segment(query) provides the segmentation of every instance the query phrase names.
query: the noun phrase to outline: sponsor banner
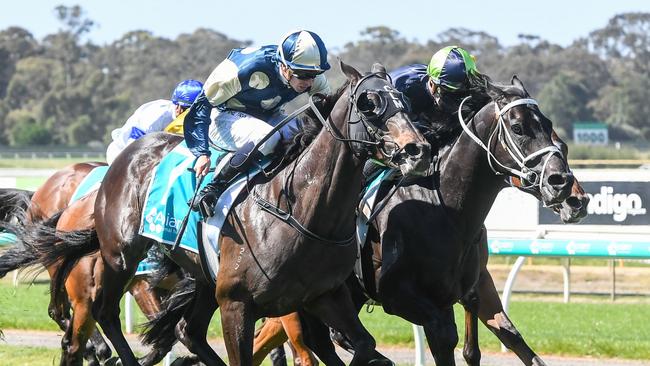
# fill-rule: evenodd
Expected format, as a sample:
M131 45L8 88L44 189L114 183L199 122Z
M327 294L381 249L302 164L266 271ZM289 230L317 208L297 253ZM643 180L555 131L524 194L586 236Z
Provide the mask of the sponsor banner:
M634 241L598 240L594 239L582 240L558 239L501 239L493 238L488 240L489 254L500 255L527 256L556 256L595 257L640 258L650 258L650 242Z
M583 225L650 225L650 217L647 211L647 205L650 200L650 184L646 182L629 182L602 181L598 182L580 182L590 198L588 209L588 215L578 224ZM538 204L539 224L561 224L559 216Z

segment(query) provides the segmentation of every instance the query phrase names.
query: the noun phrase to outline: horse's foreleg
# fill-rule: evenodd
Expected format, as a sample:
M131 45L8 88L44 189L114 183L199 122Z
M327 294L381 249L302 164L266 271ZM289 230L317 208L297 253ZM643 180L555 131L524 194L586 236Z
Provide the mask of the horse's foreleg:
M253 345L253 365L257 366L261 364L266 356L275 348L283 344L288 339L282 324L280 318L267 318L264 322L258 333L255 335Z
M478 339L478 312L479 300L474 291L473 291L463 300L463 304L465 311L465 334L463 351L463 355L468 365L472 366L476 366L480 365L481 354Z
M304 343L302 326L298 313L291 313L280 318L284 331L288 337L290 342L294 349L294 356L295 354L294 364L298 360L300 366L308 366L317 365L318 362L308 347Z
M453 307L449 308L441 311L434 318L435 320L423 325L424 330L427 341L437 366L455 366L454 349L458 342L458 336L454 318Z
M477 289L480 300L478 311L478 317L499 339L504 345L515 353L522 361L526 365L530 365L541 366L545 365L544 361L529 347L519 332L504 311L492 277L484 266L481 272Z
M234 366L251 365L253 361L252 354L252 350L254 334L254 326L255 320L251 305L249 301L233 300L226 298L220 303L221 311L221 320L224 340L228 353L229 365Z
M189 351L195 354L205 363L209 365L226 365L225 363L209 345L207 341L207 333L209 324L212 316L218 307L214 296L213 287L201 282L197 281L192 304L186 311L181 320L175 328L177 338L187 347Z
M355 348L354 357L349 365L394 365L391 361L376 351L376 343L374 339L364 327L359 319L357 311L353 303L349 292L346 286L342 285L337 289L323 295L304 308L311 312L322 320L328 325L341 332L350 339Z

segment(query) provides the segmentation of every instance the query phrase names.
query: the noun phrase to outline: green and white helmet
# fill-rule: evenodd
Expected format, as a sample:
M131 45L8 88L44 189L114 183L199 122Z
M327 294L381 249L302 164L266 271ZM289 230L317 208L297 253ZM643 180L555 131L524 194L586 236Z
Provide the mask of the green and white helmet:
M468 80L469 76L478 73L474 58L469 52L462 48L457 46L449 46L440 50L433 55L427 69L427 73L434 83L455 91L465 89L468 84Z

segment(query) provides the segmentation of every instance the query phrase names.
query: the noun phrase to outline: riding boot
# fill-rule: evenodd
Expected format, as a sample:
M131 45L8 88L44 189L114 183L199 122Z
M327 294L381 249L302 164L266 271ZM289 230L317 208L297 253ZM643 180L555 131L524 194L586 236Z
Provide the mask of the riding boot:
M221 171L214 177L212 181L205 186L199 193L193 204L192 210L196 211L200 210L205 217L211 217L214 213L214 208L218 199L228 186L229 183L242 171L241 167L234 167L230 163L225 165Z

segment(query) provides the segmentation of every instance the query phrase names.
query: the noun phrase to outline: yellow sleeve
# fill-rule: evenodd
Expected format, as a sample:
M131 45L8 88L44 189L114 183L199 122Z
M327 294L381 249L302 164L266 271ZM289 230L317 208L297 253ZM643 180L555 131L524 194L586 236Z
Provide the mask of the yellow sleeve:
M184 119L187 114L189 110L189 108L179 115L169 124L165 127L164 131L170 133L174 134L183 135L183 127Z
M238 75L239 68L230 59L225 59L214 69L206 81L203 88L205 94L212 106L217 106L225 102L242 90Z

